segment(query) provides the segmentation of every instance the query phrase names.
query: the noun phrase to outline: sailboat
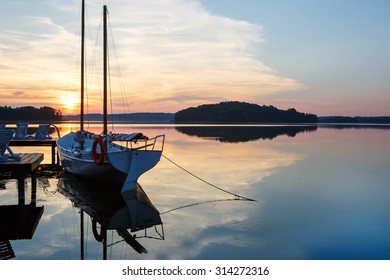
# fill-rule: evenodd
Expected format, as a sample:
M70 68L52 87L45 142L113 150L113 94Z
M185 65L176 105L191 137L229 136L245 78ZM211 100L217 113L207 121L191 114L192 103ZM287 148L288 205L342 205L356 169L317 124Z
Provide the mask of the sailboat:
M84 23L85 5L84 0L82 2L81 61L81 90L80 129L75 132L70 132L57 140L57 148L59 156L63 169L69 173L102 182L107 182L107 186L120 184L123 196L132 197L136 196L137 180L141 175L155 166L160 160L164 145L166 135L162 134L150 138L139 132L129 134L108 132L107 125L107 75L108 71L107 30L107 16L108 12L106 4L103 7L103 132L99 134L92 133L84 130Z

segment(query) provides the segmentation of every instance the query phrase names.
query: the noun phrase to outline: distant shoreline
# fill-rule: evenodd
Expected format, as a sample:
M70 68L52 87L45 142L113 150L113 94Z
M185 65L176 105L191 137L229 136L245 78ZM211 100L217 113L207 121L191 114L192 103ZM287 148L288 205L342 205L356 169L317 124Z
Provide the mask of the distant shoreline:
M318 117L318 123L338 123L359 124L390 124L390 116L383 116L367 117L357 116L353 117L347 116L325 116L321 117Z
M148 124L153 123L172 123L174 118L174 113L130 113L128 114L111 114L107 117L109 122L120 123L144 123ZM84 114L84 122L103 122L103 114ZM80 121L80 115L66 115L62 117L62 121Z
M234 122L230 121L224 122L209 122L205 121L201 122L186 122L174 123L174 117L175 113L131 113L129 114L117 114L108 116L109 121L113 121L115 123L125 123L148 124L202 124L250 124L283 124L283 123L265 122ZM341 123L344 124L390 124L390 116L356 116L354 117L350 116L319 116L318 119L317 124L333 124ZM103 116L102 114L89 114L85 115L85 121L96 122L102 122ZM71 116L63 116L63 121L67 122L72 121L78 122L80 118L79 114ZM286 124L303 124L302 122L290 123L285 123ZM314 124L313 122L308 124Z
M262 125L260 124L269 125L283 125L284 123L261 122L190 122L174 123L174 113L133 113L131 114L121 114L109 115L108 119L114 123L143 124L166 124L197 125L195 124L204 125ZM383 116L365 117L359 116L355 117L345 116L318 116L318 123L310 123L311 125L320 124L339 124L352 125L375 124L390 124L390 116ZM19 122L27 122L30 124L53 123L79 123L80 115L66 115L60 120L8 120L3 117L0 117L0 123L7 124L15 124ZM85 115L85 122L96 123L101 123L103 118L103 114L89 114ZM304 124L306 123L285 123L286 125Z

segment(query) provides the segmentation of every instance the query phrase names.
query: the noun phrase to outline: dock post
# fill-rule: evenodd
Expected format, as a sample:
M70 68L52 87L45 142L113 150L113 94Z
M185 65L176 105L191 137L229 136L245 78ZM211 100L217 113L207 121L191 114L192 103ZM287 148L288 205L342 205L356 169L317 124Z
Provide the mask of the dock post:
M25 205L25 178L24 176L20 176L17 178L18 198L18 205Z
M56 155L56 142L52 142L51 145L51 152L52 166L55 166L56 164L56 157L57 159L57 166L59 162L58 157L58 155Z
M37 182L37 175L36 177L37 172L35 169L31 174L31 200L30 204L36 206L36 198Z
M103 248L103 260L107 260L107 229L105 228L101 228L102 232L104 229L104 237L102 242Z
M36 190L37 184L36 179L37 169L39 165L43 160L45 154L39 153L33 153L29 154L20 154L21 160L19 161L13 161L5 162L0 164L0 179L17 179L18 199L18 205L25 205L25 179L31 175L31 186L32 190L31 201L32 203L36 203Z
M84 260L84 211L82 208L80 211L80 259L83 260Z

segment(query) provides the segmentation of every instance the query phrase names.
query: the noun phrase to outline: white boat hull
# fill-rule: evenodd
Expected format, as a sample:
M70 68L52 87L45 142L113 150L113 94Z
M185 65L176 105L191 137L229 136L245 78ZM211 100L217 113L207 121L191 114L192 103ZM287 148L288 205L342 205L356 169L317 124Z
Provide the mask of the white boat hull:
M67 171L72 174L112 184L118 184L122 185L122 191L129 191L135 189L137 180L142 174L155 166L161 158L162 150L146 149L135 149L115 144L111 144L107 145L107 150L104 156L104 162L100 165L96 164L92 152L92 146L94 139L86 139L82 148L75 139L76 133L72 132L60 138L57 142L58 152L62 166Z

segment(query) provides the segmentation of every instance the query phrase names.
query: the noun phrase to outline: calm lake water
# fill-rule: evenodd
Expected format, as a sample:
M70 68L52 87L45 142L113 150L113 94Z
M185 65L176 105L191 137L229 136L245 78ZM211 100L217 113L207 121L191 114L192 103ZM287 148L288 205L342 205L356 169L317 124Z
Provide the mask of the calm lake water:
M107 259L286 259L313 260L332 259L390 259L390 126L350 126L346 125L290 126L221 126L115 125L116 132L140 131L149 136L162 133L166 134L164 156L156 167L141 176L139 182L153 204L159 210L163 225L163 241L153 229L146 233L156 238L137 238L138 242L147 250L148 254L139 254L113 230L107 231ZM89 196L100 202L118 200L88 187L90 193L82 197L83 190L66 191L61 178L52 174L42 174L38 179L36 207L44 206L44 210L32 238L9 241L17 259L81 259L81 234L84 238L84 259L103 259L104 246L94 238L91 220L87 213L80 214L80 205L87 208ZM2 181L0 192L0 205L18 205L18 194L15 180ZM45 163L51 163L50 148L12 147L14 152L45 152ZM61 134L77 129L77 125L62 124ZM26 179L26 204L30 203L31 183ZM246 197L256 201L238 200L231 193ZM91 130L100 131L100 126L92 126ZM80 228L83 217L83 232Z

